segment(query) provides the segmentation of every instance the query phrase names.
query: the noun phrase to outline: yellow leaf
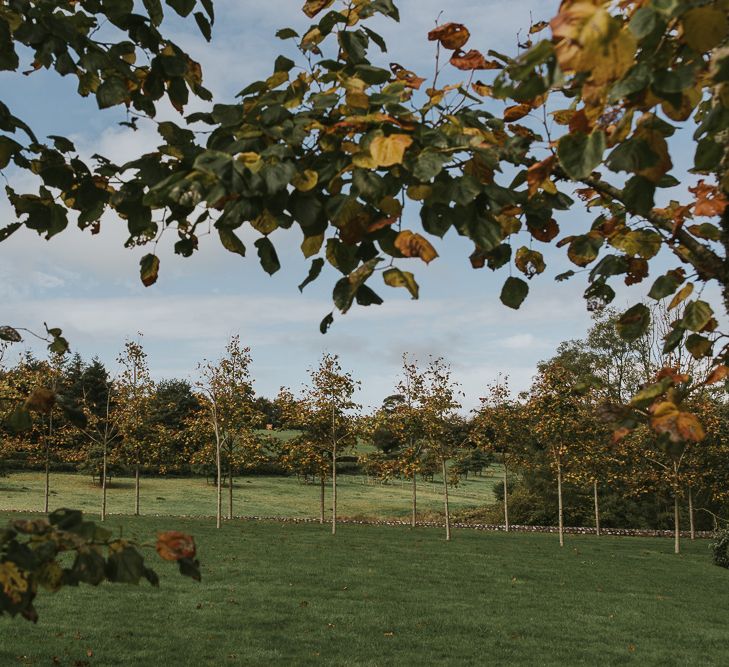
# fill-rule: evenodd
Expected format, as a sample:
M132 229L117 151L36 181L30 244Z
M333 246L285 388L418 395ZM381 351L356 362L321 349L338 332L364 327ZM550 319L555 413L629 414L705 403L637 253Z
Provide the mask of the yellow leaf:
M396 268L386 270L383 274L384 281L388 286L395 287L405 287L410 293L413 299L418 299L419 292L419 288L411 272L402 271Z
M687 283L679 292L675 294L668 307L669 311L675 308L693 293L694 285L691 283Z
M28 590L28 582L23 573L16 564L10 561L0 562L0 584L5 595L16 604L20 602L22 598L22 593Z
M320 234L318 235L305 237L301 245L301 249L305 258L309 258L313 255L318 253L322 246L324 241L324 234Z
M402 163L406 149L413 143L412 137L405 134L393 134L388 136L378 136L370 143L370 153L377 166L386 167Z
M321 11L326 8L333 4L334 0L306 0L306 1L303 7L303 11L307 17L312 18Z
M302 172L297 173L292 180L292 183L296 189L302 192L307 192L313 189L318 184L318 174L316 171L307 169Z

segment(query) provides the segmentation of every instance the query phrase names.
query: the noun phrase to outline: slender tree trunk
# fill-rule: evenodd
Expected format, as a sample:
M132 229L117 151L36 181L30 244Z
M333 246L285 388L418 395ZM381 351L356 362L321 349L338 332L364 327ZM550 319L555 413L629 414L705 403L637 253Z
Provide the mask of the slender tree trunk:
M332 466L332 535L336 534L337 510L337 461L336 442L333 447Z
M228 519L232 521L233 515L233 474L232 461L229 465L229 478L228 489L229 493L228 514Z
M598 488L598 483L596 479L593 481L594 503L596 535L600 537L600 518L599 511Z
M217 425L215 425L216 445L216 528L220 529L222 521L222 482L221 449L220 437Z
M414 469L412 479L412 506L411 527L415 528L417 524L417 474Z
M504 510L504 515L505 531L509 532L510 528L509 524L508 511L508 485L507 472L506 457L504 453L503 467L504 465L503 480L503 488L504 498L503 502Z
M104 443L102 459L102 492L101 515L101 521L105 521L106 517L107 495L107 445L105 441Z
M48 432L45 438L45 473L44 496L44 512L49 513L50 474L50 437L52 437L52 430L53 426L52 419L52 414L50 414L49 419Z
M692 487L690 485L688 488L689 522L690 520L690 539L695 541L695 527L694 512L692 491Z
M135 516L139 516L140 512L140 465L138 462L135 467Z
M678 466L674 461L674 484L673 488L674 496L674 554L680 554L680 518L679 513L678 482Z
M446 540L451 541L451 528L450 524L449 501L448 489L447 468L445 457L442 460L442 470L444 490L445 523L446 525Z
M558 513L559 535L560 548L564 546L564 524L563 507L562 484L562 474L561 461L558 457L557 462L557 470L558 492Z
M325 517L325 480L322 474L320 477L320 524L324 525Z
M679 505L678 496L676 492L674 492L674 553L679 555L680 551L680 530L679 509Z

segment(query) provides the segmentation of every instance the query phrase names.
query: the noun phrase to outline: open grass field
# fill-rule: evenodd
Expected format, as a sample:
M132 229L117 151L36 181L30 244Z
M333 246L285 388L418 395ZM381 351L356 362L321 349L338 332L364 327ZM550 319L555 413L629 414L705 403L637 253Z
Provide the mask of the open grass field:
M248 476L235 479L234 488L234 514L248 516L319 517L319 486L312 484L303 484L294 477L266 476ZM142 514L208 516L215 514L215 487L204 478L169 478L142 478L140 509ZM376 518L408 518L410 514L411 490L409 485L395 481L385 485L378 483L365 484L366 478L360 476L340 475L338 479L338 513L343 517ZM87 475L55 473L51 477L51 508L72 507L91 513L99 513L101 490ZM0 510L37 511L43 508L43 473L23 472L0 477ZM489 476L472 477L449 490L452 511L480 506L493 501L494 469ZM108 491L108 513L134 514L134 479L115 477ZM424 515L443 512L442 485L436 476L434 483L418 481L418 507ZM225 509L228 501L226 488L224 499ZM329 488L325 494L329 503Z
M729 665L726 607L729 572L711 564L706 541L684 542L685 554L674 556L670 539L569 537L561 550L554 535L501 534L462 530L447 544L440 529L342 525L335 539L320 525L233 521L217 532L208 520L165 517L113 518L108 523L130 535L151 538L158 529L181 529L196 535L204 580L199 584L176 574L174 566L149 556L162 578L160 588L103 585L99 590L88 587L39 596L40 623L34 626L22 620L0 619L0 665L373 665ZM0 512L0 526L11 515Z

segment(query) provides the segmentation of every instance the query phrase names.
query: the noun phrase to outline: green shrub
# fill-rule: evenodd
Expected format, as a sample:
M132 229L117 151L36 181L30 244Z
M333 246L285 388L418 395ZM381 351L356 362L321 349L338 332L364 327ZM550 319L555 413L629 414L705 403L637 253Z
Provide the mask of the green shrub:
M712 559L715 565L729 569L729 528L724 528L724 529L717 531L710 545L712 553Z

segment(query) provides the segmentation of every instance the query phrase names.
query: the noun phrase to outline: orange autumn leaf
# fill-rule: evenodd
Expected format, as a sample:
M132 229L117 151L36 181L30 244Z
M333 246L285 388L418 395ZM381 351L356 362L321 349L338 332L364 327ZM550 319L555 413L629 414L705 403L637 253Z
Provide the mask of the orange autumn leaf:
M464 24L450 22L435 28L428 33L428 41L439 41L444 48L451 50L455 50L459 49L467 42L470 37L470 33Z
M706 184L702 178L695 187L689 187L689 191L696 196L696 200L693 213L698 216L705 216L709 217L722 215L728 204L727 200L717 186Z
M411 232L410 230L404 230L399 233L394 242L395 247L406 257L418 257L428 264L438 256L438 255L430 242L419 234Z
M555 161L555 156L552 155L547 158L530 166L527 172L527 178L529 197L533 196L537 191L538 189L551 174Z
M705 432L703 427L697 416L691 413L684 412L680 412L676 419L676 425L680 436L685 440L695 442L699 442L705 438Z
M472 70L480 70L501 69L503 66L495 61L487 61L483 55L477 50L470 50L465 53L459 51L455 52L449 62L458 69L467 71Z
M708 384L714 384L719 382L729 377L729 367L725 365L719 365L713 370L707 379L705 383Z
M177 561L186 558L194 558L196 551L195 541L193 537L179 531L167 531L158 533L158 537L156 547L157 552L162 559L170 561Z

